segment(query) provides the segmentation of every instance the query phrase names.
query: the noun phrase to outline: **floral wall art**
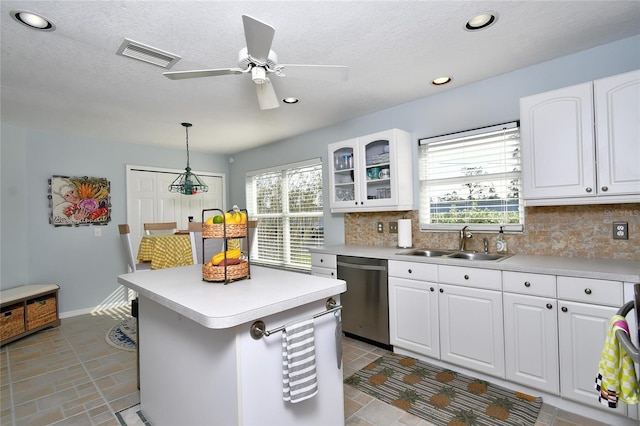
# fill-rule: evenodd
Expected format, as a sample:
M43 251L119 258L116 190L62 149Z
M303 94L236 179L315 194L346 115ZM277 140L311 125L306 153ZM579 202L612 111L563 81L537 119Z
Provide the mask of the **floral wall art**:
M49 181L49 202L50 212L49 223L55 226L106 225L110 220L111 207L110 200L110 183L106 178L53 176Z

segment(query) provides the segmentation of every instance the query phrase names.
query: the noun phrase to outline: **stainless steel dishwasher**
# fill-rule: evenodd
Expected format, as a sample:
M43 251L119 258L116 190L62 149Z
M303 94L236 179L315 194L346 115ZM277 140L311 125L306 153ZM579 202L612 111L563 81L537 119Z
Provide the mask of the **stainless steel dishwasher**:
M360 338L390 348L388 302L388 283L387 260L347 256L337 256L337 277L347 282L347 291L341 295L343 331L348 335Z

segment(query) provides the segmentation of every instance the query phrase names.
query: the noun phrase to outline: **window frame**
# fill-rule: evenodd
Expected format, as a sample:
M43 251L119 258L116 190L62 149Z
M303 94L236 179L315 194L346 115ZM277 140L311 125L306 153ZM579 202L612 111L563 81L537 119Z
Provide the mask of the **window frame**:
M423 179L422 161L421 159L423 146L432 143L444 142L449 141L453 142L457 139L470 138L474 136L491 133L503 129L518 129L518 134L520 134L520 124L518 120L509 122L465 131L418 139L418 158L419 212L419 228L421 232L459 230L461 227L466 226L475 231L496 232L502 227L505 232L516 233L523 232L525 223L524 204L522 189L522 160L520 156L519 171L511 171L492 174L495 176L500 176L506 178L510 176L515 177L519 180L518 201L518 210L520 222L516 224L494 223L490 224L482 223L428 223L422 222L423 215L421 210L429 207L430 203L423 200L424 195L423 186L429 179ZM451 182L457 180L461 182L467 180L465 177L450 178ZM471 178L471 181L480 181L487 179L475 178ZM519 138L518 147L521 156L521 140ZM442 179L432 179L431 181L442 181ZM491 175L481 175L486 177Z
M291 237L290 220L297 218L321 218L321 223L324 216L324 201L323 197L324 177L322 158L318 157L310 159L247 172L245 176L246 199L250 220L258 220L258 230L255 235L255 241L252 241L251 262L257 265L299 271L311 271L311 262L309 254L309 262L302 265L298 263L291 263L292 244ZM291 170L301 169L306 167L317 167L319 171L321 184L318 194L323 204L317 212L290 212L288 192L289 188L289 182L286 176ZM282 187L282 204L280 213L257 213L258 204L256 198L255 177L268 173L279 173L283 175L281 183ZM282 218L282 262L278 262L268 259L259 259L257 250L259 225L260 219ZM324 245L324 224L321 228L322 234L318 242L318 246Z

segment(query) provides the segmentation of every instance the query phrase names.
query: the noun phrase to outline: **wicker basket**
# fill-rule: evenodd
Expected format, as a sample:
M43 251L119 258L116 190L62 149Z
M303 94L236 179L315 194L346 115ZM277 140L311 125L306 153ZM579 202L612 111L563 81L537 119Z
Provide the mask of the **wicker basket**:
M3 308L0 314L0 340L5 340L25 332L24 315L24 307L22 303L19 304L13 305Z
M225 268L226 270L226 281L229 282L249 277L248 276L248 261L242 260L240 264L225 266L208 266L205 263L202 268L202 272L203 280L211 282L225 282Z
M247 234L247 226L246 222L241 224L226 224L226 236L225 233L224 224L203 224L202 229L202 234L203 238L223 238L225 237L230 238L245 237Z
M56 298L55 295L49 295L27 301L27 331L57 320Z

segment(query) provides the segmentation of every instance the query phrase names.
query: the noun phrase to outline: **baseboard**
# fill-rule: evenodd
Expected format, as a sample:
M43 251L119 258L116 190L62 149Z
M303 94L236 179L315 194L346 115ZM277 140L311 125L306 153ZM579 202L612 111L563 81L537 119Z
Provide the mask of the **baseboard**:
M62 312L59 314L59 318L61 319L73 317L98 312L109 309L122 308L130 309L130 301L125 302L122 301L118 302L98 305L94 307L77 310L72 311Z

